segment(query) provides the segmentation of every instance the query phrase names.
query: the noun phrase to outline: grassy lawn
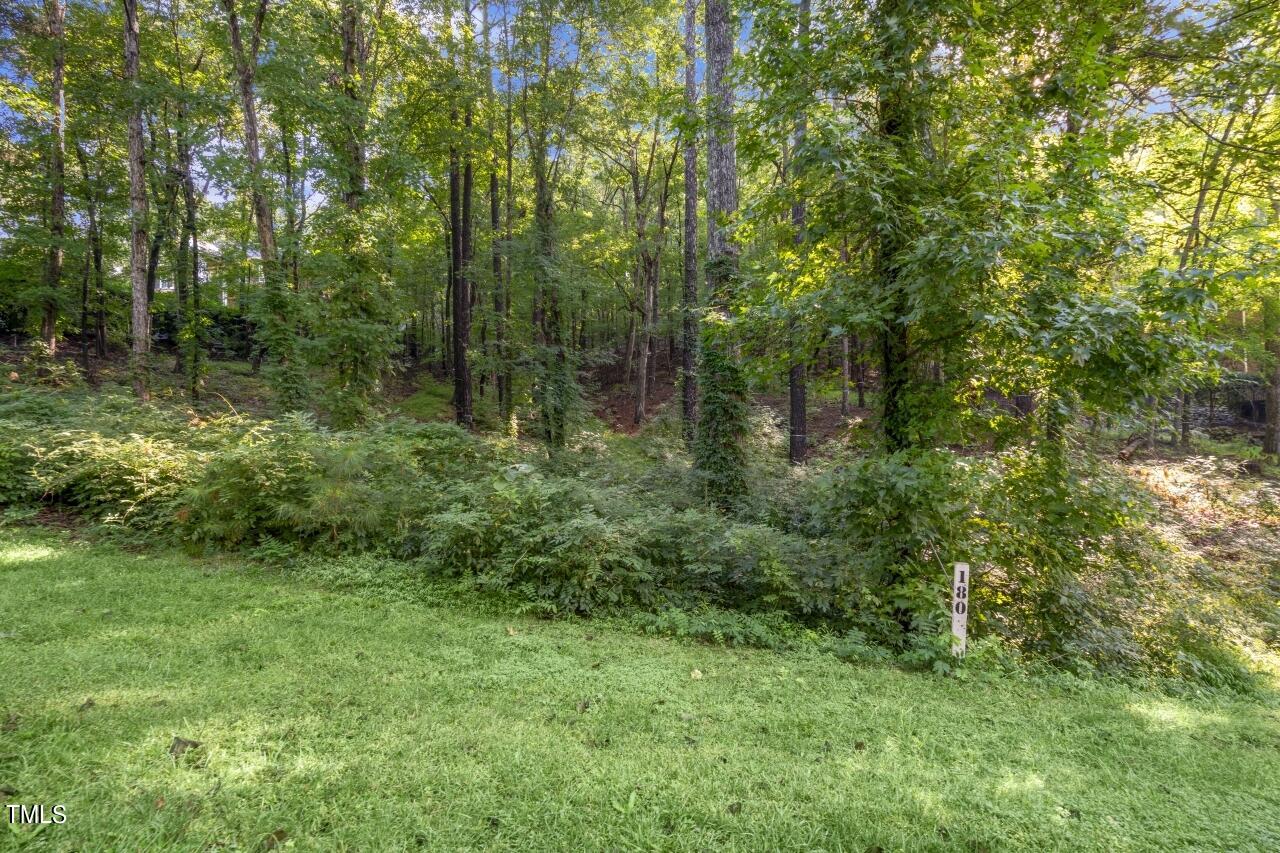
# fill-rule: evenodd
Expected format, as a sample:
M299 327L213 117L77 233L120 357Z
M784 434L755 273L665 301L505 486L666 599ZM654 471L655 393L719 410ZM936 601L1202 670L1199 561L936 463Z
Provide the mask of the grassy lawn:
M398 403L396 408L399 412L421 421L451 421L454 417L452 402L452 388L445 383L434 380L428 374L422 374L418 390Z
M232 562L130 554L31 530L0 530L0 791L9 802L65 804L69 821L35 831L0 828L0 848L41 850L302 849L903 849L1280 850L1280 715L1273 705L1188 703L1114 688L952 679L852 666L824 658L714 648L632 635L589 623L504 619L462 607L432 607L342 595ZM202 743L175 759L169 752L175 736Z

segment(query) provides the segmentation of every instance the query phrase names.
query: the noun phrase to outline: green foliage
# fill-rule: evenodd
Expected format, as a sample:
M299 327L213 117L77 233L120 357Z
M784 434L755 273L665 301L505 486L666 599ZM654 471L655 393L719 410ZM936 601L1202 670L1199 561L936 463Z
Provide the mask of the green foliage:
M57 359L52 356L46 343L38 338L29 342L23 360L20 376L25 375L28 381L38 385L56 388L65 388L83 385L84 380L78 365L74 362L63 359Z
M1082 459L1063 465L1023 450L1001 455L995 477L988 476L972 550L986 570L974 575L972 609L978 631L994 633L1032 659L1053 660L1069 668L1113 674L1143 672L1215 686L1245 689L1253 682L1247 667L1208 608L1199 606L1205 591L1195 580L1195 568L1154 532L1158 517L1152 499L1104 463Z
M632 620L644 632L656 635L698 640L715 645L734 647L742 646L783 651L792 645L798 630L785 613L770 613L750 614L708 607L703 607L693 610L667 608L655 613L639 613Z
M77 510L90 518L153 532L169 532L180 518L180 507L184 491L195 479L199 470L199 457L189 449L167 438L134 434L108 437L92 430L66 430L47 436L46 443L33 449L33 469L45 500Z
M395 850L418 833L427 848L612 848L622 839L645 849L1062 850L1272 849L1280 833L1274 803L1280 784L1280 724L1273 705L1218 697L1183 699L1082 679L998 676L986 642L975 643L963 680L941 680L887 666L852 665L801 649L779 653L636 636L630 625L537 620L489 610L449 588L411 604L398 600L405 568L366 554L319 560L282 570L91 545L42 530L1 528L0 668L23 676L0 679L7 761L5 783L22 792L65 779L66 825L5 830L7 849L197 850L216 838L227 848L261 849L282 838L299 849ZM175 763L167 752L175 735L204 744ZM848 658L863 661L851 636Z
M390 364L394 340L395 299L378 255L375 241L365 218L358 211L330 208L322 224L327 234L320 271L324 296L317 325L316 360L329 370L328 401L335 425L347 427L362 423L370 416L373 399Z
M33 471L36 458L32 447L28 444L31 428L27 423L2 420L0 424L0 506L23 504L37 500L42 493Z
M695 465L707 498L717 505L728 506L746 492L745 470L746 462L743 444L747 431L746 385L725 333L717 327L721 324L704 323L702 345L700 349L698 427L694 445Z
M336 550L365 549L394 539L409 523L410 515L428 510L449 477L483 468L472 440L455 427L443 425L412 425L393 422L362 434L327 431L306 415L294 415L249 429L230 446L208 456L202 476L189 493L183 519L188 540L230 546L271 540Z
M664 590L656 566L643 557L644 546L636 541L637 525L604 516L596 494L574 481L544 478L526 465L510 466L498 476L454 494L447 509L424 518L409 532L409 551L422 555L435 570L447 574L470 573L486 588L516 590L528 600L556 612L583 612L632 604L653 605Z
M452 388L445 383L436 381L425 374L421 379L421 387L411 395L397 404L397 409L407 415L421 421L452 421L454 416L451 400Z
M835 460L794 481L784 465L755 481L759 495L732 517L700 500L702 479L661 450L679 445L674 424L594 463L580 450L535 465L508 443L482 440L451 424L388 420L354 431L332 431L304 414L263 422L239 417L179 420L159 407L137 407L130 399L19 388L0 394L0 502L21 509L42 500L103 524L203 548L239 549L269 563L316 568L318 555L374 558L393 568L379 574L362 562L360 587L383 590L403 583L412 591L446 577L494 593L540 614L632 613L645 630L730 644L778 647L814 629L819 648L855 661L892 658L908 666L952 673L946 606L952 562L963 559L974 566L972 636L999 638L1011 654L1083 673L1152 676L1219 690L1245 691L1254 684L1194 562L1180 555L1156 532L1152 499L1108 463L1018 449L982 458L940 450Z
M854 564L854 598L845 607L859 612L861 621L877 639L899 646L908 640L906 632L935 636L943 631L952 562L966 556L966 529L975 482L967 462L947 452L934 451L867 457L836 466L814 481L805 496L807 517L804 525L811 535L826 536L843 546L842 554Z
M562 347L542 346L533 373L533 399L537 406L540 429L550 451L554 453L563 449L566 445L571 427L582 416L584 404L581 386L576 377L576 358L571 358Z

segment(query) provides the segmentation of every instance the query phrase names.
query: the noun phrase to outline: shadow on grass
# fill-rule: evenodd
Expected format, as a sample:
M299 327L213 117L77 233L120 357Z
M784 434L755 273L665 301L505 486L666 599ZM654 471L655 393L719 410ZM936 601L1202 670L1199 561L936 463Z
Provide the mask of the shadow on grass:
M47 535L15 532L3 540L4 574L10 593L0 600L0 619L18 635L0 642L0 723L0 780L23 802L66 802L70 822L44 830L39 842L55 849L200 849L212 846L264 847L269 839L292 839L303 848L688 849L1079 849L1270 848L1280 837L1280 726L1271 710L1245 705L1198 706L1102 687L1069 692L1031 683L965 683L883 669L857 669L826 658L711 648L584 627L336 595L254 572L226 571L212 577L184 558L130 556L108 548L66 547ZM201 742L175 759L168 750L175 736Z

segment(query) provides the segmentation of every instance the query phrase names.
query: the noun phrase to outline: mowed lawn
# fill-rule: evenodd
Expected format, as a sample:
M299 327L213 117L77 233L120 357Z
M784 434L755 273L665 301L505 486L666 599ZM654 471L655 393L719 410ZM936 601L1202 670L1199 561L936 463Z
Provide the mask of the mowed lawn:
M641 636L587 622L501 618L471 607L395 603L325 591L280 574L225 561L131 554L45 532L0 529L0 792L9 802L65 804L68 822L34 831L0 827L0 848L39 850L749 849L754 850L1280 850L1280 712L1268 704L1186 702L1114 688L953 679L845 664L830 658L716 648ZM174 758L174 737L200 742Z

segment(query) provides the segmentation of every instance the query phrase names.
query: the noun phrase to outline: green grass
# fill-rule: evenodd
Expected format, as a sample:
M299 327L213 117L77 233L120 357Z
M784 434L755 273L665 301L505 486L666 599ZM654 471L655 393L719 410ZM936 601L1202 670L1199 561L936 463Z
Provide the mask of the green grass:
M879 668L856 668L829 658L722 649L628 634L599 624L506 619L463 605L428 606L334 593L276 572L225 561L131 554L41 531L0 529L0 785L11 802L65 804L69 822L34 833L0 828L0 849L81 850L311 849L368 851L410 849L1265 850L1280 849L1280 715L1273 706L1223 701L1191 703L1082 682L960 681ZM175 735L203 743L175 761L168 752Z
M421 384L420 388L397 404L397 409L405 415L421 421L451 421L454 417L451 386L446 383L435 380L425 373L421 377Z

